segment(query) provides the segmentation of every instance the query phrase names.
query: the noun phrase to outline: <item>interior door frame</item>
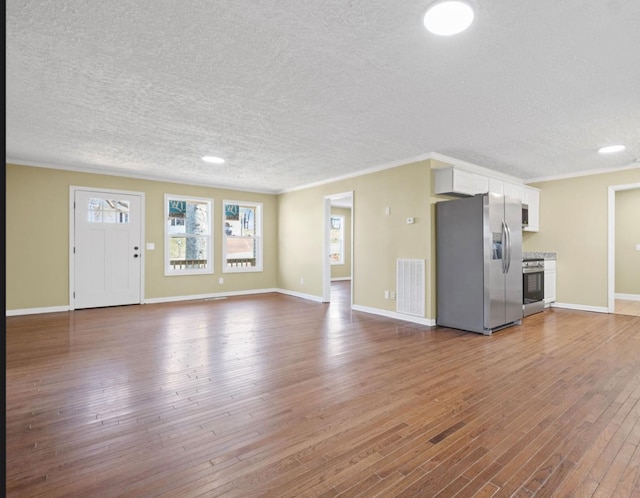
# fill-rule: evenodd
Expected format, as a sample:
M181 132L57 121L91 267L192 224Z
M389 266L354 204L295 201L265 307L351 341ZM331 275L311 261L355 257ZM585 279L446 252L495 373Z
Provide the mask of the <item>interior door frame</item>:
M354 190L341 193L328 195L324 196L324 213L323 220L324 224L323 237L323 289L322 302L326 303L330 302L331 281L331 263L329 259L330 249L330 221L332 200L347 197L351 197L351 241L349 249L351 256L351 280L350 301L353 306L353 294L354 262L353 254L354 240Z
M608 313L615 313L615 262L616 240L615 233L616 229L615 224L616 192L620 191L629 190L640 189L640 183L628 184L608 186Z
M145 193L141 192L81 186L70 185L69 203L69 310L75 310L75 259L74 255L75 235L75 210L74 206L75 200L76 191L91 191L108 194L119 194L139 196L141 201L140 204L140 230L141 252L146 250L145 239ZM147 258L142 258L140 269L140 304L144 303L145 262Z

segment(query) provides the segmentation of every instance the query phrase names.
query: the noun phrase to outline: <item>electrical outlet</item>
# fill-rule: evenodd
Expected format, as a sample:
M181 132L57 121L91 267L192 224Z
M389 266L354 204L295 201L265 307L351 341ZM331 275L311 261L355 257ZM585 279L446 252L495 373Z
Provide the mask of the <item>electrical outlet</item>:
M302 276L300 279L300 284L303 285L304 283L304 279Z
M219 277L219 284L223 284L224 283L224 279L223 277Z
M390 298L391 300L395 300L396 298L396 294L395 292L391 292L390 294Z

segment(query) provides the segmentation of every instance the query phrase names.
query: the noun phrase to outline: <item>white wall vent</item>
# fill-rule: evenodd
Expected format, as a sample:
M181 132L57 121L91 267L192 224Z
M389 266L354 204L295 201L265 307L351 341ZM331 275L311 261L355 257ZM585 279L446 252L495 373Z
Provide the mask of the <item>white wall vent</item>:
M397 306L396 311L399 313L421 317L425 316L424 306L425 302L425 260L421 259L397 259Z

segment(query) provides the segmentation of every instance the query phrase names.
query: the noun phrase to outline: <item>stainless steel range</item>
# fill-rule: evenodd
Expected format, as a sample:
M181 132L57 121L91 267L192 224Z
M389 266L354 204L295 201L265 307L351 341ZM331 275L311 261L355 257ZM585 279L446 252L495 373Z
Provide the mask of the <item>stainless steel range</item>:
M544 259L538 258L524 259L522 264L523 270L523 316L526 316L543 311L545 306L544 299Z

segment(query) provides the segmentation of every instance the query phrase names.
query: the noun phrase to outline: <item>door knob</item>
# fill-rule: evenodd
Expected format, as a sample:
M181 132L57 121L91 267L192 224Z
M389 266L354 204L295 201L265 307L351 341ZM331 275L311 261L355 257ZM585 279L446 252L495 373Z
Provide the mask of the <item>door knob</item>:
M138 250L139 248L140 247L136 246L135 245L134 250Z
M139 256L139 254L134 254L134 258L138 258Z

